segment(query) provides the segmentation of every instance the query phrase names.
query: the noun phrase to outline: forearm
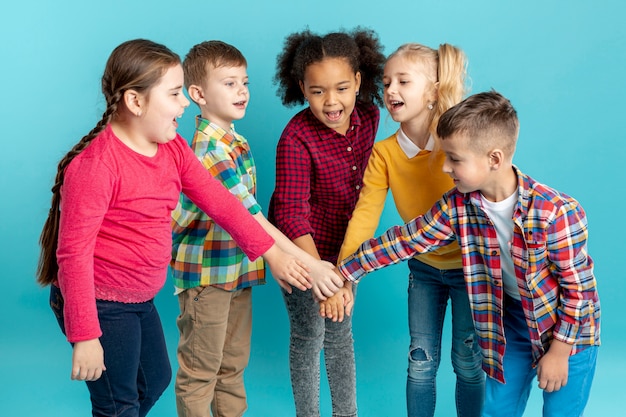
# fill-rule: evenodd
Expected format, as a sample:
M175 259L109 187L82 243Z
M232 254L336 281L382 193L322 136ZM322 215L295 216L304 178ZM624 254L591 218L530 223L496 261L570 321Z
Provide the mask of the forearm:
M308 264L312 262L320 259L320 258L312 238L308 234L308 240L304 236L292 241L285 236L282 232L269 222L261 212L254 215L255 218L263 228L274 240L277 246L285 252L296 257L304 262Z

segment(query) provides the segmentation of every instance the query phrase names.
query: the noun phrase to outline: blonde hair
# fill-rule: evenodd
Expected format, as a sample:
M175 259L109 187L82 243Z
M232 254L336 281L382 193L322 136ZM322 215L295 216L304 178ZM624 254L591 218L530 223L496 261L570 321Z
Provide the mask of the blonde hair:
M457 47L447 44L441 44L437 50L418 43L408 43L401 46L389 56L387 60L396 57L401 57L409 61L422 64L426 71L425 76L431 83L430 87L436 94L437 99L434 105L429 126L429 132L437 139L436 130L441 115L451 107L460 102L467 91L466 84L467 61L464 52Z

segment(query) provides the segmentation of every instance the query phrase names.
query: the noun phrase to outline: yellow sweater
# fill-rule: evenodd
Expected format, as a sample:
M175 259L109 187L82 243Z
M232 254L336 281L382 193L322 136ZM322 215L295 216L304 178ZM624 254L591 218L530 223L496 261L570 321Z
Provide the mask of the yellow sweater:
M407 222L429 210L433 204L441 198L443 194L454 186L452 179L442 171L443 162L445 157L443 153L433 155L429 152L423 152L409 159L398 143L396 133L386 139L375 143L364 176L364 184L344 238L338 259L342 260L357 250L360 244L374 236L383 210L388 190L391 189L396 208L403 221ZM438 269L462 268L460 249L456 242L429 253L416 256L420 261Z

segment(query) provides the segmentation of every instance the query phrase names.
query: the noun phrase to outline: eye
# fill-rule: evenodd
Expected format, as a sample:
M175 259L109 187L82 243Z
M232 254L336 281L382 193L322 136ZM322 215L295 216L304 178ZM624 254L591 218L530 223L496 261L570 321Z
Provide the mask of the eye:
M385 88L385 89L389 87L390 85L390 83L383 83L383 88Z

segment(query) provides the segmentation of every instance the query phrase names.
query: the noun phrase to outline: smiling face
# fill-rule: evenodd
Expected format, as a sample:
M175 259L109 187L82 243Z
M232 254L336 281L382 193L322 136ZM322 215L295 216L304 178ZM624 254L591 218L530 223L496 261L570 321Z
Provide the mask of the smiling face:
M156 143L167 143L175 138L178 124L176 119L182 117L184 110L190 103L183 93L183 71L181 65L178 64L169 68L154 87L149 90L147 97L143 97L143 106L141 121L142 135L147 142Z
M471 146L469 135L456 133L441 141L441 150L445 153L446 157L443 166L443 171L451 176L455 185L460 192L466 193L478 190L486 190L491 187L492 157L491 159L488 152L484 152L480 149L476 149Z
M433 83L427 76L427 68L422 62L409 60L400 54L389 59L385 65L383 80L385 105L393 120L400 123L428 121L431 111L427 106L435 100Z
M223 129L228 131L233 121L238 120L244 117L249 100L248 77L246 66L221 66L216 68L212 67L207 71L207 75L201 87L195 86L190 86L189 91L191 95L201 108L202 113L202 117L218 125Z
M309 103L310 108L315 117L325 125L341 134L345 134L350 126L350 117L355 107L357 93L360 86L361 76L359 72L355 73L346 59L342 58L326 58L321 61L308 65L306 69L304 79L300 84L303 93Z

